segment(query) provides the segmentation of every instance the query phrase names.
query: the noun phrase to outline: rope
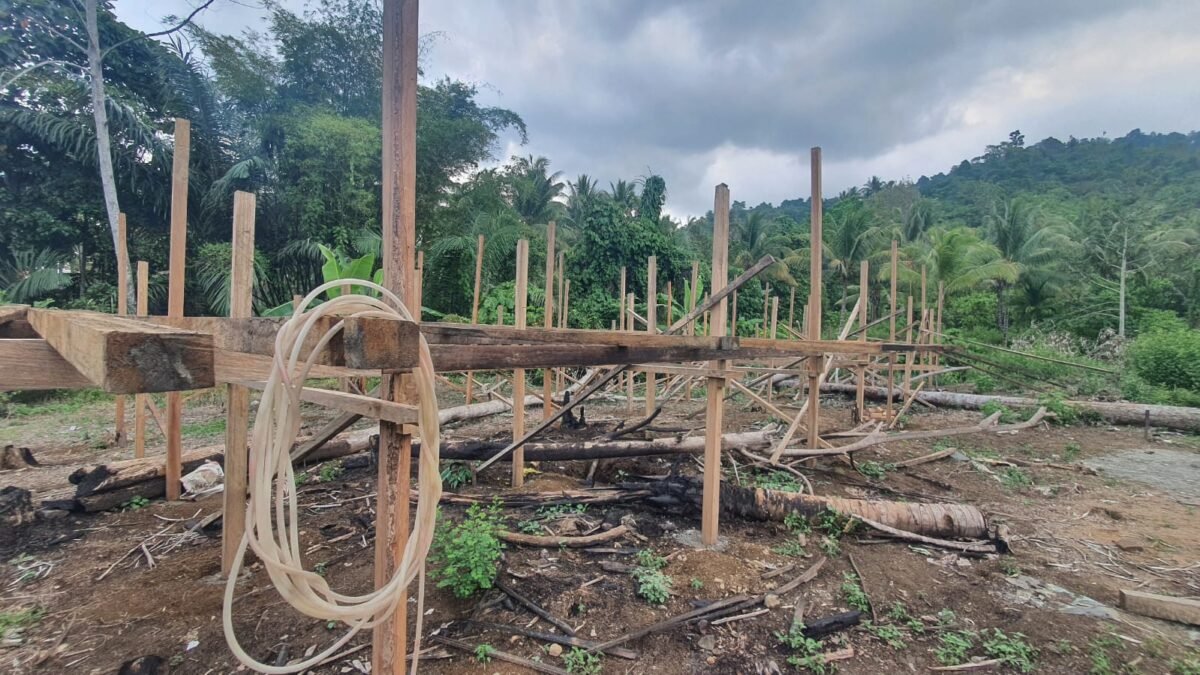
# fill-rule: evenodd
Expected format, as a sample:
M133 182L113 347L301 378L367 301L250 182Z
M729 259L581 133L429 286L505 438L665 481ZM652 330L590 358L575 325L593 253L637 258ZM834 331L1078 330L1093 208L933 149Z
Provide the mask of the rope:
M262 395L255 419L250 445L247 526L235 556L225 589L223 608L223 630L230 649L243 665L266 674L296 673L316 666L337 651L360 631L390 619L405 588L420 574L415 642L411 672L416 673L422 628L424 593L424 562L432 541L442 487L439 473L440 435L433 363L425 337L420 337L418 366L413 372L419 398L419 496L414 524L395 573L385 585L365 595L347 595L333 591L321 576L302 567L298 529L296 489L289 453L301 426L299 394L311 368L330 340L343 328L344 321L337 322L318 341L304 361L300 360L303 346L318 319L328 315L414 319L409 311L395 294L371 282L356 280L354 285L378 291L384 300L362 295L343 295L307 309L326 290L343 286L343 281L326 283L310 292L278 331L271 373ZM238 641L233 627L232 614L235 587L248 547L260 559L281 597L300 613L325 621L336 620L348 625L348 631L327 649L300 663L283 666L267 665L249 656Z

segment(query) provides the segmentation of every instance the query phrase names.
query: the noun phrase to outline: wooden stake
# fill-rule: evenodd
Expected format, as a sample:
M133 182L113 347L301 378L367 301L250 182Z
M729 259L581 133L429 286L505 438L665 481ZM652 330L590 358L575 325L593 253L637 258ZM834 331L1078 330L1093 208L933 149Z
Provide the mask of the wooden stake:
M249 412L249 390L243 386L228 383L224 468L225 474L224 503L222 534L222 576L227 577L245 530L247 487L248 455L247 444ZM256 195L238 190L234 195L232 247L232 265L229 313L231 318L247 318L253 315L252 306Z
M718 541L722 442L725 389L725 377L708 377L706 381L706 405L705 454L702 505L702 524L701 541L704 546L715 546ZM728 256L730 199L728 187L723 183L715 188L711 292L715 294L725 287L728 281ZM712 310L712 331L714 336L726 336L726 303L723 298ZM725 360L711 362L710 367L724 370L728 364Z
M423 251L417 251L417 257L416 270L414 280L416 298L414 311L414 318L417 322L421 322L421 316L423 312L423 285L424 255Z
M554 305L555 259L556 250L555 246L556 224L552 220L547 227L547 248L545 265L544 302L544 317L543 326L548 329L554 327ZM543 372L543 419L549 418L553 413L553 400L555 372L545 368Z
M117 315L126 316L128 308L128 281L129 275L127 267L128 262L127 241L127 222L125 213L120 213L118 223L118 245L120 249L117 256L118 295L117 300ZM114 443L118 446L124 445L126 441L125 420L126 398L123 394L115 397L115 416Z
M526 327L526 316L528 293L528 266L529 244L527 239L518 240L517 247L514 324L519 330ZM519 439L525 435L525 420L524 403L526 386L525 377L525 369L519 368L513 371L513 440ZM513 453L511 483L512 487L521 487L524 481L524 446L515 449Z
M634 385L635 373L631 370L626 371L627 378L626 383L627 387L626 396L626 414L632 414L633 407ZM634 312L635 296L632 292L627 295L626 305L628 312ZM632 316L627 316L626 320L627 332L635 332L636 330Z
M418 0L383 0L382 165L382 222L384 286L402 298L418 322L420 318L414 277L416 176L416 124L418 85ZM381 421L379 438L374 581L376 589L385 585L395 572L410 532L411 435L403 426ZM407 635L407 591L400 595L394 616L373 627L372 673L376 675L403 675ZM379 397L399 403L413 403L411 375L384 376Z
M792 286L790 294L788 320L787 327L793 330L795 329L794 319L795 297L796 287Z
M770 335L769 338L773 340L777 339L778 333L778 308L779 300L778 296L772 296L771 301Z
M821 149L816 147L811 149L810 266L810 294L808 306L809 326L809 340L820 340L822 332L823 262L823 242L822 223L823 211L822 194ZM808 362L809 378L808 407L808 448L818 448L819 434L819 380L824 367L825 358L810 358Z
M147 394L136 394L134 404L135 410L134 433L134 456L139 459L145 457L145 435ZM138 261L137 266L136 312L138 316L148 316L148 263L144 261Z
M175 122L170 221L168 317L182 317L184 313L184 279L186 259L187 206L190 147L190 121L178 117ZM181 491L182 415L182 400L178 392L168 392L166 402L166 496L168 500L178 500Z
M647 332L654 336L657 332L656 312L657 308L657 290L656 286L657 274L656 256L648 256L647 271L647 308L646 312L647 326ZM646 414L650 415L656 407L655 398L657 382L654 370L647 370L645 374L646 382L645 407Z
M859 340L864 343L867 341L868 309L869 264L867 260L862 260L860 265L859 286L859 293L860 297L858 317L858 326L863 329L860 333ZM856 408L860 422L866 418L865 401L865 381L867 369L865 365L861 365L856 368Z
M618 329L625 332L628 320L627 317L628 310L633 309L627 305L626 281L626 267L622 266L620 270L619 290L620 294L619 301ZM626 414L632 414L632 398L631 393L632 387L628 383L633 376L631 372L626 372L621 375L622 379L618 381L618 388L623 381L627 383L626 389L630 394L626 400Z
M765 283L764 282L763 303L763 309L760 333L763 337L769 337L766 335L769 322L769 318L770 304L769 300L770 296L770 285Z
M738 335L738 291L735 291L733 294L729 334L736 336Z
M893 239L891 243L890 290L890 296L889 341L896 342L896 327L898 284L898 242ZM888 421L894 420L894 383L896 358L894 354L888 354L888 377L886 407Z
M699 261L692 261L692 268L690 284L690 292L689 297L685 299L688 303L688 310L689 314L695 311L698 294L699 272ZM693 392L692 379L689 378L686 390L687 401L691 401ZM687 335L692 336L696 335L696 322L691 322L687 328Z
M483 235L479 235L477 242L473 300L472 307L471 324L479 324L479 307L481 290L483 254L485 239ZM465 386L465 402L468 406L472 403L474 383L473 371L468 371Z

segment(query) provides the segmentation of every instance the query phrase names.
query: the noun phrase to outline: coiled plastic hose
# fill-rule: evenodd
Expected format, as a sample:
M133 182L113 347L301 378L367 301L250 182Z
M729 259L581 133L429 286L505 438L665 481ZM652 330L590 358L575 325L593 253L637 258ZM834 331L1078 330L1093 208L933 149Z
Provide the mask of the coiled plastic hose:
M306 311L307 306L328 289L344 286L342 281L327 283L311 291L278 331L271 374L262 393L251 436L246 529L235 556L225 589L223 608L223 630L230 649L241 663L259 672L271 674L294 673L313 667L334 653L359 632L391 617L403 591L419 573L418 607L412 672L416 673L422 628L424 593L424 561L431 545L442 488L439 473L440 436L433 366L429 349L423 335L419 342L419 362L414 374L419 400L419 437L421 441L418 470L419 497L414 524L395 573L385 585L365 595L346 595L333 591L322 576L302 568L298 527L296 489L289 453L301 426L299 393L311 368L330 340L342 329L345 322L339 321L324 334L302 363L301 350L316 322L325 315L414 319L398 297L374 283L355 280L354 285L377 290L384 300L362 295L341 295ZM281 667L261 663L246 653L235 636L232 615L235 588L247 549L251 548L264 566L279 594L296 610L313 618L345 622L349 630L327 649L302 662Z

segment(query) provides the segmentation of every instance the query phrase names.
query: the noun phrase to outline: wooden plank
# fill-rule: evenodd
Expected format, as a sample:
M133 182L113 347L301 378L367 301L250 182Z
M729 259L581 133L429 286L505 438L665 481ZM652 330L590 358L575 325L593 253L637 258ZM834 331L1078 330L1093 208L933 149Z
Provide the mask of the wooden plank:
M0 391L21 391L89 388L95 386L42 338L0 340L0 371L4 374L0 381Z
M725 378L710 377L706 379L705 457L703 474L701 543L706 546L714 546L718 543L720 482L725 384ZM730 196L728 187L723 183L715 187L711 287L712 298L719 299L727 287L728 263ZM718 337L726 335L726 302L722 298L712 309L712 335ZM721 370L727 367L728 361L715 359L709 366Z
M547 227L547 249L545 258L544 310L543 324L545 329L551 329L554 325L554 305L555 242L556 223L552 220ZM548 418L553 412L554 374L549 370L544 370L542 374L543 378L543 419Z
M1126 611L1148 617L1200 626L1200 601L1192 599L1167 596L1122 589L1120 593L1120 607Z
M11 304L7 305L0 305L0 326L15 320L21 320L25 319L28 310L31 306L22 304Z
M244 385L227 384L226 423L224 463L225 483L223 499L222 552L222 576L227 577L231 570L236 553L245 531L248 470L249 391ZM251 193L236 190L234 194L230 296L229 310L231 318L246 318L251 316L254 278L255 222L256 197Z
M499 345L510 346L526 344L581 345L600 345L643 348L649 347L733 349L739 345L739 339L732 337L711 337L665 334L631 333L618 331L554 328L527 328L523 329L507 326L491 326L426 322L421 324L419 330L431 346L456 345Z
M146 394L136 394L134 404L135 408L134 431L134 458L141 458L145 457L145 437L146 417L148 400ZM148 311L148 287L149 267L147 261L138 261L137 268L136 311L137 315L146 315Z
M536 345L487 345L469 346L431 345L430 349L434 365L438 372L451 372L467 370L506 370L519 368L574 367L644 363L700 361L721 358L737 358L738 351L704 348L628 348L604 345L562 345L540 344Z
M647 260L647 308L646 312L647 332L650 336L656 336L658 332L657 325L657 265L656 256L649 256ZM645 394L645 415L651 415L656 407L655 399L657 384L657 377L653 370L648 370L645 374L646 389Z
M860 264L858 315L858 326L865 328L868 324L869 278L869 264L867 260L862 260ZM864 419L866 414L864 389L866 378L866 367L861 365L856 368L856 409L859 421ZM859 336L859 341L863 343L867 342L867 331L863 330Z
M658 373L691 377L716 377L734 379L740 377L740 373L730 370L716 369L703 367L656 364L632 364L629 369L633 371L643 371L652 369Z
M95 312L34 309L28 312L30 322L42 337L92 383L110 393L143 393L207 388L214 385L212 338L203 334L155 325Z
M172 176L168 279L168 315L175 317L184 316L184 310L187 222L190 152L190 123L187 119L175 118ZM166 403L166 495L168 500L178 500L180 493L182 439L182 400L178 392L168 392Z
M270 357L215 348L213 352L214 376L217 383L235 383L245 380L268 380L273 366L273 359ZM361 370L329 366L314 365L309 372L309 378L340 378L378 376L380 371Z
M299 400L350 413L360 418L378 419L396 424L416 424L418 420L418 410L416 406L398 403L356 393L307 387L299 389ZM236 381L239 386L262 391L265 387L265 382L253 380Z
M822 152L820 147L813 147L810 152L811 189L810 194L810 293L808 306L809 314L809 325L808 338L813 341L820 341L822 336L823 260L823 224L822 175L821 170ZM808 447L818 447L819 433L819 383L824 364L824 359L810 359L808 363L809 369L809 389L807 413L808 439ZM771 460L778 461L774 455ZM802 416L797 415L797 421Z
M525 329L528 295L528 240L522 239L517 242L514 317L515 329ZM524 448L516 448L512 458L511 483L512 487L521 487L524 482ZM513 372L513 401L524 401L526 386L524 368L516 368ZM523 405L515 405L513 412L512 432L514 440L521 438L525 432L525 413Z

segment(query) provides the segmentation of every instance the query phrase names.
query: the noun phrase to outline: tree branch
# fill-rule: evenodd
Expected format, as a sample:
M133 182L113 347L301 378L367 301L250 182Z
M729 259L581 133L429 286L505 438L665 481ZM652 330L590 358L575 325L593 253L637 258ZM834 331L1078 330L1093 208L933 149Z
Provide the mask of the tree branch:
M34 64L23 69L12 76L0 84L0 89L6 89L11 86L22 77L32 71L43 66L50 65L67 68L76 68L82 71L86 71L83 67L79 65L55 59L47 59Z
M150 38L159 37L171 34L180 30L190 23L197 14L206 9L216 0L207 0L196 8L184 19L178 24L171 28L152 33L146 33L129 37L105 49L101 53L101 60L114 50L128 43L145 38Z

